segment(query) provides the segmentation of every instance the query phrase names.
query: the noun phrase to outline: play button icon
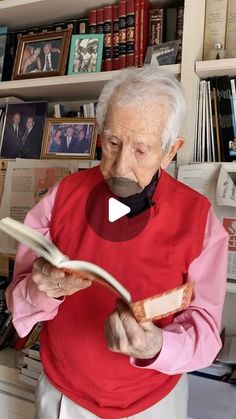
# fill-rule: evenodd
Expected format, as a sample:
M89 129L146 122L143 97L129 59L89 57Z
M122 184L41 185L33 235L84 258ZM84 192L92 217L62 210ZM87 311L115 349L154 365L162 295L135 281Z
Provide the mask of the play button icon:
M110 190L106 182L102 180L95 185L88 195L85 204L86 218L89 225L93 232L101 238L113 242L125 242L133 239L140 234L146 227L149 221L151 211L151 207L134 216L130 216L132 212L131 208L119 200ZM129 181L127 185L131 185ZM122 185L123 188L124 181Z
M122 203L116 199L114 198L109 198L108 203L109 208L108 209L108 218L110 222L113 222L119 219L127 214L131 211L130 207Z

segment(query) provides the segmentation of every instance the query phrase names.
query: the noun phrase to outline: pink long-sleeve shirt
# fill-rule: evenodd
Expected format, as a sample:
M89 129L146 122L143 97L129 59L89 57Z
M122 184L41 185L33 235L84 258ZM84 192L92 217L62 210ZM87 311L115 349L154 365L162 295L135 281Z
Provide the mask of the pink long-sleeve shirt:
M228 235L210 208L206 227L203 248L201 255L191 263L188 273L188 280L195 283L194 298L188 308L174 318L174 321L163 329L163 346L157 358L150 364L131 358L130 362L137 367L155 369L166 374L176 374L197 369L210 364L221 346L219 331L226 288L228 241ZM45 293L39 291L36 285L32 280L32 265L36 257L34 253L24 245L20 244L17 251L14 279L6 292L8 308L13 312L13 323L20 336L26 336L38 321L44 321L52 319L57 315L58 309L64 300L60 300L48 297ZM58 187L57 186L41 200L39 204L30 211L25 220L26 224L50 238L50 230L49 230L51 215Z

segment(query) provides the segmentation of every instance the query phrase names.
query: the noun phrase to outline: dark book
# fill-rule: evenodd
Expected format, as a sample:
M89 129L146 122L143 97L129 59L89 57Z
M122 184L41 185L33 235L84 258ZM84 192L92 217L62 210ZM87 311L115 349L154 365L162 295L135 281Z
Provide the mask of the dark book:
M139 66L139 43L140 35L139 31L140 21L140 0L135 0L135 31L134 38L135 36L134 47L134 66L137 67Z
M230 99L227 98L227 92L230 88L230 84L228 76L222 76L218 77L215 77L215 84L216 88L219 119L219 127L220 137L221 153L222 161L226 161L224 162L235 160L230 155L230 145L234 138L234 134L232 118L230 107Z
M90 34L95 34L96 32L96 9L93 9L89 11L88 18L88 29Z
M111 71L113 68L113 36L112 31L113 27L112 23L113 19L113 8L110 4L109 6L104 7L103 14L104 24L103 28L104 36L104 40L103 61L104 59L103 67L104 71Z
M163 29L164 13L164 9L151 9L150 12L149 33L149 45L158 45L162 43L163 41Z
M180 42L176 60L176 63L181 63L182 55L182 41L183 35L184 17L184 7L182 6L178 7L177 8L177 12L176 31L176 39L180 40Z
M17 45L18 39L17 41L17 36L16 32L12 30L8 30L6 38L5 51L3 67L2 76L2 81L7 81L11 80L15 57L16 53Z
M87 34L89 31L89 23L88 18L81 18L77 19L77 33L80 34Z
M130 67L134 66L134 54L135 34L135 4L134 0L127 0L127 6L126 25L127 29L126 50L126 67Z
M164 25L163 34L164 42L167 42L172 41L178 39L176 38L177 34L177 9L176 7L173 7L165 9L164 21Z
M103 8L98 8L100 9L96 9L96 33L101 34L103 34L104 16L103 18Z
M150 4L149 0L140 0L140 22L139 29L140 33L139 42L139 66L142 67L144 63L146 53L149 42L149 20L150 8Z
M117 70L119 67L119 7L118 5L114 5L113 8L113 70Z
M77 19L69 19L65 21L65 30L66 28L71 29L71 34L77 34Z
M126 10L127 4L126 0L120 0L119 3L119 69L122 69L126 68L126 38L127 34L126 23Z

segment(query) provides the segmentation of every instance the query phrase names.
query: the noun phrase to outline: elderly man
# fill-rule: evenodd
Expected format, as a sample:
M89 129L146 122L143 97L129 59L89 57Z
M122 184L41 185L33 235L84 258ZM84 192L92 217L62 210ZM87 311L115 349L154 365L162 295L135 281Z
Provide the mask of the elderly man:
M181 86L172 75L155 67L147 67L142 69L126 70L106 85L100 97L97 109L98 130L102 138L103 156L100 166L68 176L34 207L26 218L26 223L51 238L60 249L72 259L82 259L98 264L115 276L131 293L135 301L170 289L188 281L194 283L194 295L189 307L179 314L154 322L137 323L127 306L116 298L112 292L93 282L89 274L82 280L66 274L35 255L24 246L20 246L16 260L15 278L8 291L8 306L13 311L14 324L21 336L26 335L37 321L44 321L41 337L41 357L44 369L37 391L37 418L43 419L104 418L108 419L133 418L187 419L187 381L185 372L209 365L221 347L219 333L226 281L227 234L215 217L207 199L169 176L165 169L183 143L178 134L185 112L185 102ZM130 206L130 212L123 220L122 228L114 222L114 235L104 212L106 194L115 197ZM88 209L91 197L97 190L101 192L92 201L93 214ZM94 229L95 218L100 226Z

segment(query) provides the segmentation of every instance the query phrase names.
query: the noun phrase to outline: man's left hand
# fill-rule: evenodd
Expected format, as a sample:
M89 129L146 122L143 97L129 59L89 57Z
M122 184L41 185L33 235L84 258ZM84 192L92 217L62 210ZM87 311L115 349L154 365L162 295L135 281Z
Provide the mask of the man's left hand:
M160 352L162 345L162 331L151 322L138 323L130 310L126 304L119 300L117 304L117 310L105 321L105 335L107 340L108 346L111 351L117 352L140 359L148 359L153 358Z

